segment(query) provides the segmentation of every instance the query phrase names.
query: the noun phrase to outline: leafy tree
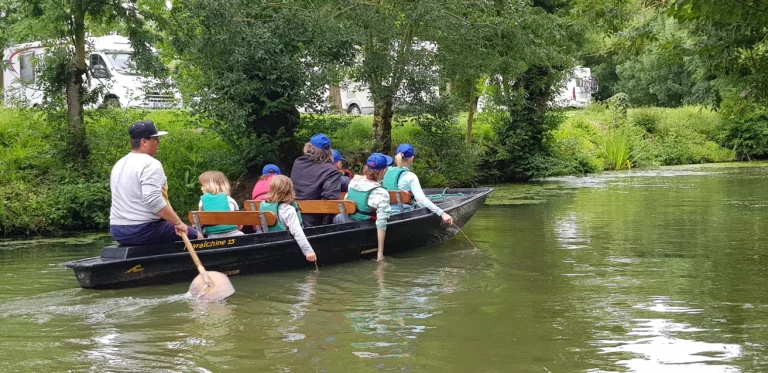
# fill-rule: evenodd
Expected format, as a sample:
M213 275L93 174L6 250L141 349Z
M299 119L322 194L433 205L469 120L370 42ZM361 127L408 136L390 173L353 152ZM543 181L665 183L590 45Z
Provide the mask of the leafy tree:
M585 31L582 25L572 20L566 11L572 8L567 2L551 1L534 2L528 16L521 20L522 32L531 38L524 45L530 46L525 51L527 57L524 69L519 75L495 75L491 81L495 89L491 91L491 100L497 107L506 109L508 115L500 116L501 120L494 128L502 147L490 165L499 172L505 180L523 180L546 173L546 169L553 166L547 147L551 131L558 123L558 115L549 115L551 99L575 63L574 57L584 42Z
M617 67L616 71L619 79L614 90L618 92L626 92L633 106L650 106L675 107L704 100L708 91L707 82L697 79L701 65L698 57L690 53L698 41L689 35L686 28L673 19L655 14L648 16L641 16L641 24L635 27L648 29L647 41L641 46L638 54L628 56L625 61Z
M435 36L445 32L451 32L452 22L446 13L443 1L435 0L412 1L408 0L396 0L392 1L376 0L363 1L351 0L343 0L339 3L346 9L344 13L348 34L354 36L353 46L359 49L359 59L351 65L353 78L366 84L369 88L374 106L373 138L375 151L389 153L392 147L391 130L396 101L407 102L412 105L422 101L428 101L434 96L433 87L437 85L435 54L441 46L435 44Z
M328 3L322 5L307 1L290 1L258 4L245 0L226 0L214 2L206 0L183 0L175 2L163 25L169 40L169 45L178 57L177 66L180 72L176 79L183 91L199 113L214 120L214 127L231 143L237 147L252 171L262 162L275 160L282 166L289 167L301 151L294 138L294 132L299 122L299 113L296 108L325 100L324 86L334 80L339 66L350 62L354 54L352 45L336 20L344 8Z
M451 91L446 93L460 102L459 109L468 111L466 143L471 146L473 122L479 99L483 93L483 88L491 77L506 77L512 80L521 73L531 61L529 50L535 43L536 34L525 28L531 7L524 3L503 1L485 2L473 2L455 1L450 3L449 11L453 21L459 20L449 31L441 33L437 38L440 49L438 56L441 74L451 83Z
M127 2L115 0L22 0L17 3L11 2L13 13L19 17L20 21L13 25L12 35L16 35L16 41L29 41L30 37L43 37L49 47L49 53L45 58L40 85L45 91L50 103L55 103L53 98L65 93L68 129L67 144L68 154L79 160L86 159L89 152L85 137L84 104L94 99L94 95L89 94L86 82L89 78L86 63L86 34L91 31L102 32L119 26L130 38L134 51L134 60L140 70L162 72L162 65L153 55L151 49L153 39L141 11L149 5L138 5L135 1Z
M679 21L692 27L692 35L699 39L695 51L703 62L704 74L720 80L728 86L737 87L745 96L750 95L763 104L768 103L768 27L768 5L765 1L755 0L721 1L717 0L648 0L647 3L658 7Z

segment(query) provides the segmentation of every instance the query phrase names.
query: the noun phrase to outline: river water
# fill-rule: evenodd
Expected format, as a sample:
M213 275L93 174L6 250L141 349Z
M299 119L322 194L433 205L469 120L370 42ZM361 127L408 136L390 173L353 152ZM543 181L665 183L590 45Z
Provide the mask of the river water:
M80 290L72 272L61 263L96 254L111 240L102 235L57 239L0 240L0 372L626 372L756 372L768 370L768 252L766 240L768 233L768 164L707 165L553 179L534 183L500 186L464 230L478 247L476 251L463 236L436 246L388 257L385 265L364 261L321 267L319 274L308 270L231 278L238 293L224 304L196 304L183 298L188 283L112 291Z

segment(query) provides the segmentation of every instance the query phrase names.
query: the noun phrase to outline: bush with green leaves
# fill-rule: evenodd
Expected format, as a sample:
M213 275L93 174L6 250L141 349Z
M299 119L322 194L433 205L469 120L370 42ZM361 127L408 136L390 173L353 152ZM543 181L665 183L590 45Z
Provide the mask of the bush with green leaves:
M569 112L564 123L553 132L554 137L553 148L557 157L567 163L588 166L580 169L590 172L602 164L605 169L626 168L627 160L632 167L730 161L736 158L733 150L718 145L717 141L722 120L719 114L702 107L628 109L627 114L629 120L616 122L616 113L600 104L594 104L584 110ZM648 134L652 122L654 130Z
M513 122L506 111L487 111L478 114L473 128L474 140L471 147L465 145L465 128L447 107L436 105L425 111L431 113L410 117L396 116L393 127L393 144L410 143L415 146L417 156L413 167L424 187L459 187L498 181L508 177L510 164L525 171L526 178L598 172L604 169L634 167L734 160L737 153L751 157L764 154L768 140L765 112L758 107L728 107L729 118L722 119L720 114L701 107L627 109L627 121L600 103L582 110L549 113L545 117L542 151L518 158L528 142L516 138L528 133ZM168 131L169 135L162 138L158 156L168 177L170 199L175 210L182 215L196 207L200 194L197 176L207 170L221 170L235 184L250 180L245 175L247 157L209 128L210 124L187 111L96 110L87 112L90 157L86 167L72 166L52 139L56 126L38 110L0 110L0 199L0 233L7 235L50 233L72 230L106 230L110 205L109 174L114 163L129 151L127 128L134 121L146 118L155 121L159 129ZM372 147L372 116L304 115L297 129L298 141L305 142L314 133L325 132L346 159L345 167L360 173ZM250 144L257 153L262 145L257 140ZM274 159L264 158L261 165Z
M735 151L739 159L748 160L768 155L768 110L757 110L744 117L731 117L724 120L720 129L722 133L720 139L721 144Z
M739 159L746 160L768 156L768 108L752 97L736 90L727 92L720 108L720 112L723 118L713 130L719 144L733 150Z
M421 115L414 118L415 125L422 130L414 136L416 143L419 147L417 159L421 158L419 163L414 164L413 170L419 175L420 182L426 186L457 187L477 184L477 165L479 160L477 155L464 141L466 134L459 127L455 117L447 108L437 105L432 109L427 111L432 114Z
M657 129L658 123L660 119L658 111L656 108L641 108L633 111L633 115L630 119L634 125L640 127L648 133L653 134Z
M55 233L63 231L107 229L109 221L110 199L109 177L113 164L130 151L127 129L131 123L144 118L155 121L159 129L168 131L169 135L162 138L157 158L163 165L168 179L170 200L175 210L182 216L196 207L200 194L197 178L204 171L214 169L224 172L232 181L238 179L245 171L242 157L215 132L208 129L208 122L199 120L186 111L151 111L103 109L88 111L86 115L87 127L86 139L91 149L88 162L83 166L73 164L65 155L64 142L53 139L60 123L52 123L47 113L32 109L0 109L0 197L4 201L0 207L0 232L5 235Z
M551 144L555 157L561 160L571 167L566 168L572 171L567 174L579 174L594 173L602 171L605 167L605 159L600 156L600 150L597 144L592 139L597 138L598 134L597 128L586 120L581 118L564 121L557 129L553 131L553 140Z

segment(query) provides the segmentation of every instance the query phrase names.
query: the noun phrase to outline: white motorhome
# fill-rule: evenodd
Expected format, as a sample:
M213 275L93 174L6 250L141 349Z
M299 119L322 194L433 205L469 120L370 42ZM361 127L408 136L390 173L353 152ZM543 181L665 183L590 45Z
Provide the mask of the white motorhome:
M367 86L361 83L350 80L345 80L339 84L340 95L341 99L341 112L354 115L365 115L374 113L374 105ZM311 106L299 107L298 110L301 113L326 113L330 112L330 107L332 99L331 94L330 87L326 86L321 92L323 97L327 98L327 103L319 107Z
M598 91L598 83L596 79L592 77L590 68L577 66L571 72L556 95L549 104L554 107L585 107L592 103L592 95ZM488 97L484 95L478 99L478 112L482 112L486 105L488 105ZM490 80L485 83L490 85Z
M368 114L372 114L374 111L374 105L371 100L370 93L367 87L360 83L349 80L343 82L339 85L341 96L342 111L346 113L355 115Z
M587 107L592 101L592 95L598 91L598 85L597 80L592 77L590 68L577 66L572 71L563 88L562 87L554 100L554 105L562 107Z
M110 103L125 108L134 108L157 109L176 107L180 105L180 94L174 90L161 91L162 82L156 79L143 77L135 73L133 69L132 56L133 50L128 39L119 35L87 38L86 63L90 71L91 79L85 79L92 89L103 85L102 103ZM8 65L3 71L3 85L4 99L7 106L36 106L42 104L43 94L36 83L35 61L41 61L48 51L48 45L40 41L12 46L3 52L3 63Z

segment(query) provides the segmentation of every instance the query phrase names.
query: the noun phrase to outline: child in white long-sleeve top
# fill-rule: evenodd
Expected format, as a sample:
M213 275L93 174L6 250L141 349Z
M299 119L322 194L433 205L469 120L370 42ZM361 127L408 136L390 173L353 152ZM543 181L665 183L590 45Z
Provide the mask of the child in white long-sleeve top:
M304 255L307 261L314 262L317 260L316 255L303 232L301 215L298 207L295 201L296 197L292 181L288 177L281 175L277 175L272 178L269 185L269 190L264 201L261 202L259 210L272 212L278 217L278 221L276 225L269 228L269 232L282 231L288 230L293 235Z
M349 216L353 220L359 221L370 220L375 220L375 224L377 229L377 239L378 243L377 260L380 262L384 260L384 244L386 233L387 222L391 214L391 210L389 194L386 189L382 187L380 182L384 176L387 168L392 162L392 158L386 155L379 153L373 153L368 160L364 172L364 176L360 175L355 176L350 182L348 193L345 199L353 201L357 204L357 212ZM340 215L335 221L340 223L342 219Z

